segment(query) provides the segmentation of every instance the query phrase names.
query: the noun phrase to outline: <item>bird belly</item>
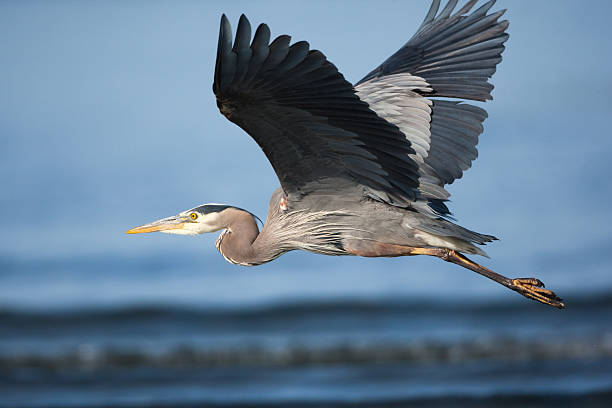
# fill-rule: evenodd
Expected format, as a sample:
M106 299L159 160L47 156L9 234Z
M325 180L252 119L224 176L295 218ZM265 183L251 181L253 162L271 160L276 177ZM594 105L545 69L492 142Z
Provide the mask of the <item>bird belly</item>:
M412 255L411 251L414 250L414 247L366 240L349 239L344 242L344 249L349 253L353 255L365 257L395 257Z

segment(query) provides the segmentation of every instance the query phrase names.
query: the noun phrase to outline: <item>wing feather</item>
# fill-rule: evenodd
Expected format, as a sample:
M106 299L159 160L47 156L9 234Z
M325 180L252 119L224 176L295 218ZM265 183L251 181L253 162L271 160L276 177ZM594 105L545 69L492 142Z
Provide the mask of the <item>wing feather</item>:
M368 104L360 100L353 88L321 52L310 50L307 42L301 41L290 45L290 37L282 34L270 43L270 31L266 25L259 26L252 41L250 24L244 15L240 19L235 40L232 45L232 32L227 18L222 16L213 88L220 111L230 120L248 132L260 146L271 163L286 194L292 200L325 188L327 192L339 181L351 181L365 196L407 208L418 197L419 168L412 158L415 151L398 127L388 122L371 110ZM424 89L424 82L417 79L414 84Z
M501 10L491 14L487 14L496 1L491 0L470 14L465 16L478 1L474 0L467 3L456 14L450 14L456 5L456 1L450 1L440 14L431 18L430 14L433 9L437 10L440 4L433 3L430 12L417 32L404 46L361 80L357 85L377 77L401 73L407 73L424 78L434 91L428 95L451 97L484 101L491 98L490 93L493 87L487 80L494 74L496 65L501 61L501 54L504 49L503 43L509 38L505 32L508 27L508 21L498 21L506 10ZM473 87L466 87L466 93L462 94L454 88L447 89L449 84L436 81L442 72L444 77L469 80Z
M469 13L479 0L471 0L453 14L458 1L450 0L439 14L440 1L435 0L421 25L413 37L399 50L355 85L361 99L367 102L379 115L400 128L412 145L415 152L411 157L419 166L419 193L429 200L430 207L445 210L443 203L450 195L443 187L462 176L476 158L478 137L483 131L482 123L488 115L483 109L459 101L439 100L436 96L483 101L491 98L492 85L489 81L501 59L507 35L508 21L499 21L505 9L488 14L496 0L491 0Z

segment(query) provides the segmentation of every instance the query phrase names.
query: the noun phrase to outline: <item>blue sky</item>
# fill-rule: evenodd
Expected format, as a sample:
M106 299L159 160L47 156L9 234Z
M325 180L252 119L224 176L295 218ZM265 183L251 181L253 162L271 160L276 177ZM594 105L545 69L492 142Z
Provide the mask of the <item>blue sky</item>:
M232 203L265 217L269 195L279 185L269 164L253 140L218 113L211 87L220 14L226 13L234 25L243 11L254 25L266 21L274 36L287 33L321 51L354 83L410 38L428 9L428 1L355 2L240 1L232 2L167 1L95 2L59 1L0 2L0 121L2 189L0 193L0 256L22 259L80 255L176 253L212 253L214 237L124 236L125 229L207 202ZM486 249L496 264L510 270L547 265L546 259L567 264L587 257L594 248L597 257L612 250L612 228L608 219L612 189L610 181L612 146L609 123L612 101L610 23L611 2L603 1L512 2L500 0L495 8L508 8L510 40L494 79L494 101L484 105L489 113L479 147L480 157L462 179L450 187L453 211L463 226L503 238ZM609 282L603 260L593 273L597 282ZM292 261L313 257L290 255ZM554 278L554 270L540 273ZM337 260L321 261L340 266Z

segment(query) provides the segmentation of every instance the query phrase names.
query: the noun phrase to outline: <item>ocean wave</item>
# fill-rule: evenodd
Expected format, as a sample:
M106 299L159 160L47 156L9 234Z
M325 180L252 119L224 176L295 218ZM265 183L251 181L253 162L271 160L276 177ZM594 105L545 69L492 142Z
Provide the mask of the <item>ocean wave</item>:
M526 408L558 407L571 408L606 408L612 406L612 389L597 390L599 391L577 393L565 392L517 393L513 394L503 393L498 393L491 395L446 395L430 397L417 397L397 399L374 399L358 400L349 397L344 400L334 400L312 401L311 397L303 400L264 401L230 402L209 401L205 399L201 401L183 401L179 399L171 402L149 402L145 405L137 403L87 404L87 408L200 408L204 406L208 408L350 408L419 408L423 407L438 408L452 407L457 408L513 408L517 407ZM47 408L78 406L74 404L52 404L46 403L42 405L27 405L31 407L43 406Z
M479 300L468 302L461 300L449 302L433 302L429 300L377 299L370 300L356 299L325 300L315 299L269 303L261 305L221 306L212 305L207 307L194 305L168 304L157 304L121 305L113 307L102 307L54 309L22 309L0 306L0 325L42 323L46 325L63 324L80 324L87 321L110 322L167 318L183 320L209 321L218 319L225 321L231 320L242 321L288 319L298 319L305 316L353 315L370 316L394 314L402 314L408 317L412 315L435 314L443 315L464 314L487 316L510 312L515 315L524 313L533 315L547 313L580 313L599 310L612 312L612 292L588 296L579 296L567 298L567 310L561 312L541 305L535 310L532 302L521 299L511 301Z
M157 352L138 349L121 349L83 345L59 354L49 355L31 353L12 355L0 355L0 370L9 370L18 368L65 369L85 369L155 367L206 367L229 366L294 366L339 364L406 363L456 363L470 361L500 360L517 361L584 359L612 359L612 335L575 339L550 339L546 338L525 340L506 337L478 338L454 343L435 341L422 341L406 344L388 342L363 344L344 343L318 347L303 344L291 344L280 347L272 347L261 344L256 344L225 348L204 348L191 345L184 345Z

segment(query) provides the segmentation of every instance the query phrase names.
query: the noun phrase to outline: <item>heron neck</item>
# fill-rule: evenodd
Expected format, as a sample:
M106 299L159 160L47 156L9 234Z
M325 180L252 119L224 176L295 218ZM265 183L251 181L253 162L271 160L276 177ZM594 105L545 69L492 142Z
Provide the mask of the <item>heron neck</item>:
M268 261L272 259L264 259L264 255L258 246L256 241L259 235L259 230L256 222L253 216L248 212L234 208L224 210L222 216L226 219L222 220L225 228L217 240L216 244L217 248L227 261L231 263L249 266L257 265Z

